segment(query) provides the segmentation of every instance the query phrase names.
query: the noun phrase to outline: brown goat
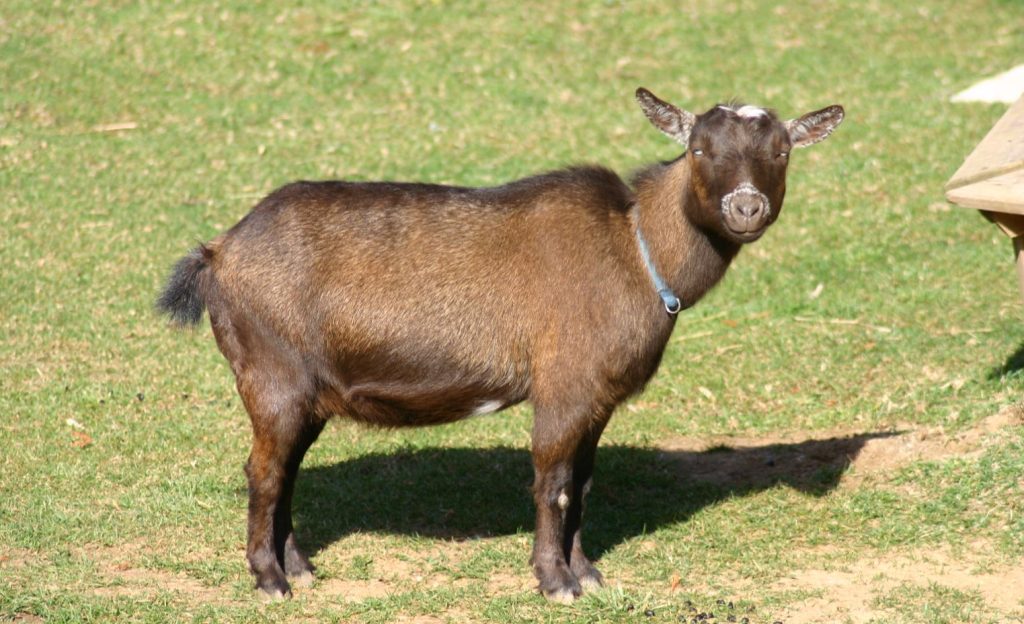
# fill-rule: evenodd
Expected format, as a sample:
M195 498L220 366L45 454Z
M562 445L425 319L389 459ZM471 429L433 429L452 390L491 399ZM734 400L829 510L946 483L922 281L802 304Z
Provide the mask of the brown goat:
M191 252L176 265L157 306L180 323L197 323L206 307L219 348L230 363L253 427L253 447L246 467L249 489L247 557L259 589L274 598L290 595L289 581L310 583L314 567L296 545L291 516L292 495L299 464L332 415L386 427L438 424L499 410L526 400L533 405L532 457L535 473L536 533L531 563L545 597L568 602L603 579L582 551L581 522L599 438L616 405L641 390L656 370L680 309L694 304L719 281L742 245L757 239L780 214L790 148L810 145L826 138L843 119L842 107L832 106L783 123L770 110L722 104L696 117L639 88L635 96L655 127L688 148L680 158L640 170L629 187L614 172L598 167L578 167L535 176L490 189L399 183L297 182L275 190L230 230Z

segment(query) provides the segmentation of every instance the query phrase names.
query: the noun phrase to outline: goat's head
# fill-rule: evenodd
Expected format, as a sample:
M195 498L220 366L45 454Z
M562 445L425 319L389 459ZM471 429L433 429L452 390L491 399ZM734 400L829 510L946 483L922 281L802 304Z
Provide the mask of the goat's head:
M823 140L840 124L844 116L843 107L835 105L786 121L780 120L772 111L753 106L719 105L700 115L695 115L660 99L644 88L636 91L637 100L654 126L687 148L685 156L690 166L690 191L695 201L684 202L688 219L696 225L715 232L736 243L746 243L758 239L780 214L785 193L785 177L791 148L808 146Z

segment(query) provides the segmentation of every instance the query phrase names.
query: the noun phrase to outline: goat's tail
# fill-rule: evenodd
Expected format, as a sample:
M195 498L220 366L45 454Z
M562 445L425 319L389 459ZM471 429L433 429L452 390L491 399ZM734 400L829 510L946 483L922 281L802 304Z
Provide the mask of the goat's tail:
M166 314L178 325L193 325L198 324L206 307L206 292L210 276L208 271L213 252L211 248L201 244L176 263L164 289L156 302L157 311Z

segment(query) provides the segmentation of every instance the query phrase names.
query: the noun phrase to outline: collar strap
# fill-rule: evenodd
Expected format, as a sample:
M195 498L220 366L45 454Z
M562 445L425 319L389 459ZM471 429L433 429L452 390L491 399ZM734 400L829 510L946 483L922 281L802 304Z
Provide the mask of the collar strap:
M640 229L637 223L636 236L640 252L646 268L656 289L664 304L665 310L671 315L675 315L683 309L682 302L669 287L660 275L655 267L650 255L649 249Z

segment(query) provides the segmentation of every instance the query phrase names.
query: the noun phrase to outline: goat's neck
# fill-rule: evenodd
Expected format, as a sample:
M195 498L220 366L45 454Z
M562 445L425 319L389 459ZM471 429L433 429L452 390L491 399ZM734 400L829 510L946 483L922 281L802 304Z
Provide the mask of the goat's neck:
M685 158L668 165L655 166L640 174L636 180L636 209L633 223L639 227L648 243L655 267L685 306L694 304L719 282L741 246L726 240L693 224L686 216L685 202L697 201L691 184L689 165Z

